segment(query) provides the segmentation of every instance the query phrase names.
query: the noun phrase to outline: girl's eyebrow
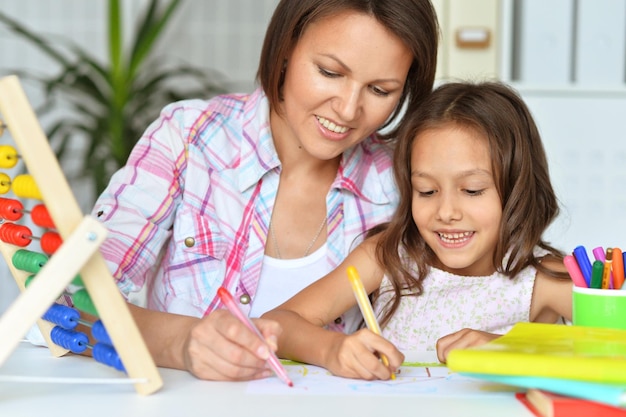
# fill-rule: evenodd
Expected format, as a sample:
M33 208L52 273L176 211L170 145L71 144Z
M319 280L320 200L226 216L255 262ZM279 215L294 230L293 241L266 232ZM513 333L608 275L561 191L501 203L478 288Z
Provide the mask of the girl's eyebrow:
M463 171L456 176L461 177L465 177L475 175L485 175L491 177L492 177L492 172L489 170L477 168L478 169L466 170L468 171Z

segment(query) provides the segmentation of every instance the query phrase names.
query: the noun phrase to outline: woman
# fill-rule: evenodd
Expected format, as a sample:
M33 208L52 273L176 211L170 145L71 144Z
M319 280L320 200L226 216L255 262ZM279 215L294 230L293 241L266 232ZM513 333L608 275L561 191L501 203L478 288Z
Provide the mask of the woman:
M190 100L169 105L139 140L126 166L116 173L92 211L111 231L102 251L124 295L147 290L147 308L131 305L131 311L158 366L186 369L201 379L244 380L269 376L265 361L281 329L274 321L255 320L267 341L262 341L220 306L216 293L220 285L230 289L247 315L256 317L279 304L338 265L369 228L388 220L398 204L391 169L391 139L402 124L403 110L412 111L432 89L436 64L438 29L435 13L428 0L282 0L275 10L262 48L258 77L261 87L249 95L225 95L208 101ZM386 126L387 136L375 133Z

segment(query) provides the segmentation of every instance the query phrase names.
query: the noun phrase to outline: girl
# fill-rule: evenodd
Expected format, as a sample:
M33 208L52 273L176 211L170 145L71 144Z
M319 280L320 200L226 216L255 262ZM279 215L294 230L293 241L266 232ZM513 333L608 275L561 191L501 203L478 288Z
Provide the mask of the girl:
M387 379L403 360L402 350L435 350L443 363L450 350L484 343L507 331L518 321L555 323L560 317L571 318L571 283L562 264L562 254L542 240L541 235L558 213L557 201L550 183L546 158L538 131L525 104L513 90L499 83L468 84L450 83L440 87L411 115L401 134L394 161L395 176L399 187L400 205L388 224L354 250L338 268L265 316L279 322L284 330L278 342L280 356L326 367L335 375L368 379ZM349 265L355 266L373 299L384 337L379 337L365 328L349 336L322 328L356 303L346 272ZM388 356L390 368L383 366L378 359L380 353Z
M435 74L438 30L435 13L429 0L280 0L266 32L258 70L259 88L250 94L231 94L208 100L190 100L169 104L136 145L125 167L116 173L92 210L110 232L101 250L122 292L132 300L134 293L146 294L147 302L130 309L158 366L190 370L197 378L219 380L245 380L272 375L264 363L280 329L276 323L258 319L257 324L269 343L265 343L221 306L216 292L221 285L229 289L247 315L253 318L278 305L337 266L346 256L355 240L375 224L388 221L397 206L390 141L402 125L402 109L414 110L432 89ZM388 126L387 136L376 133Z

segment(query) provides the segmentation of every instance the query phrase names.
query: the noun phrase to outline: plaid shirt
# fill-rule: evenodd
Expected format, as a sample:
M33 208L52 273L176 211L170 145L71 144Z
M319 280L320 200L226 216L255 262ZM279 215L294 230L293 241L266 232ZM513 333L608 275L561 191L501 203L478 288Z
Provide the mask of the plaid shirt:
M270 127L268 101L260 89L249 95L225 95L207 101L189 100L173 103L164 108L159 118L150 125L135 147L126 166L116 173L94 207L93 213L110 231L101 251L122 292L127 296L147 286L148 308L201 317L218 307L217 289L223 284L238 298L245 294L254 297L260 275L271 214L277 191L281 166L274 147ZM344 153L336 178L327 196L328 229L327 244L327 262L329 271L340 263L368 229L389 219L398 202L391 167L391 148L372 136ZM248 304L241 307L249 313Z

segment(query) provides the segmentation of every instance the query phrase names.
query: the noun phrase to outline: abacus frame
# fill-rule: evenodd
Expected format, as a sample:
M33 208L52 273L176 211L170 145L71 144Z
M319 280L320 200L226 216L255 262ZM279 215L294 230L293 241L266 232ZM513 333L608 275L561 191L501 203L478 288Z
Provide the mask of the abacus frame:
M134 383L135 389L139 394L148 395L160 389L163 383L155 364L122 296L99 251L99 247L106 237L106 229L96 219L83 215L57 160L24 92L17 76L11 75L0 79L0 120L10 132L26 168L39 188L44 203L63 241L61 246L37 274L37 278L26 289L25 282L28 274L13 267L11 259L18 248L13 245L0 241L0 250L21 292L17 298L0 318L0 366L4 363L33 324L37 323L54 356L61 356L68 352L53 343L49 337L53 324L40 319L79 272L85 287L124 365L128 377L138 381Z

